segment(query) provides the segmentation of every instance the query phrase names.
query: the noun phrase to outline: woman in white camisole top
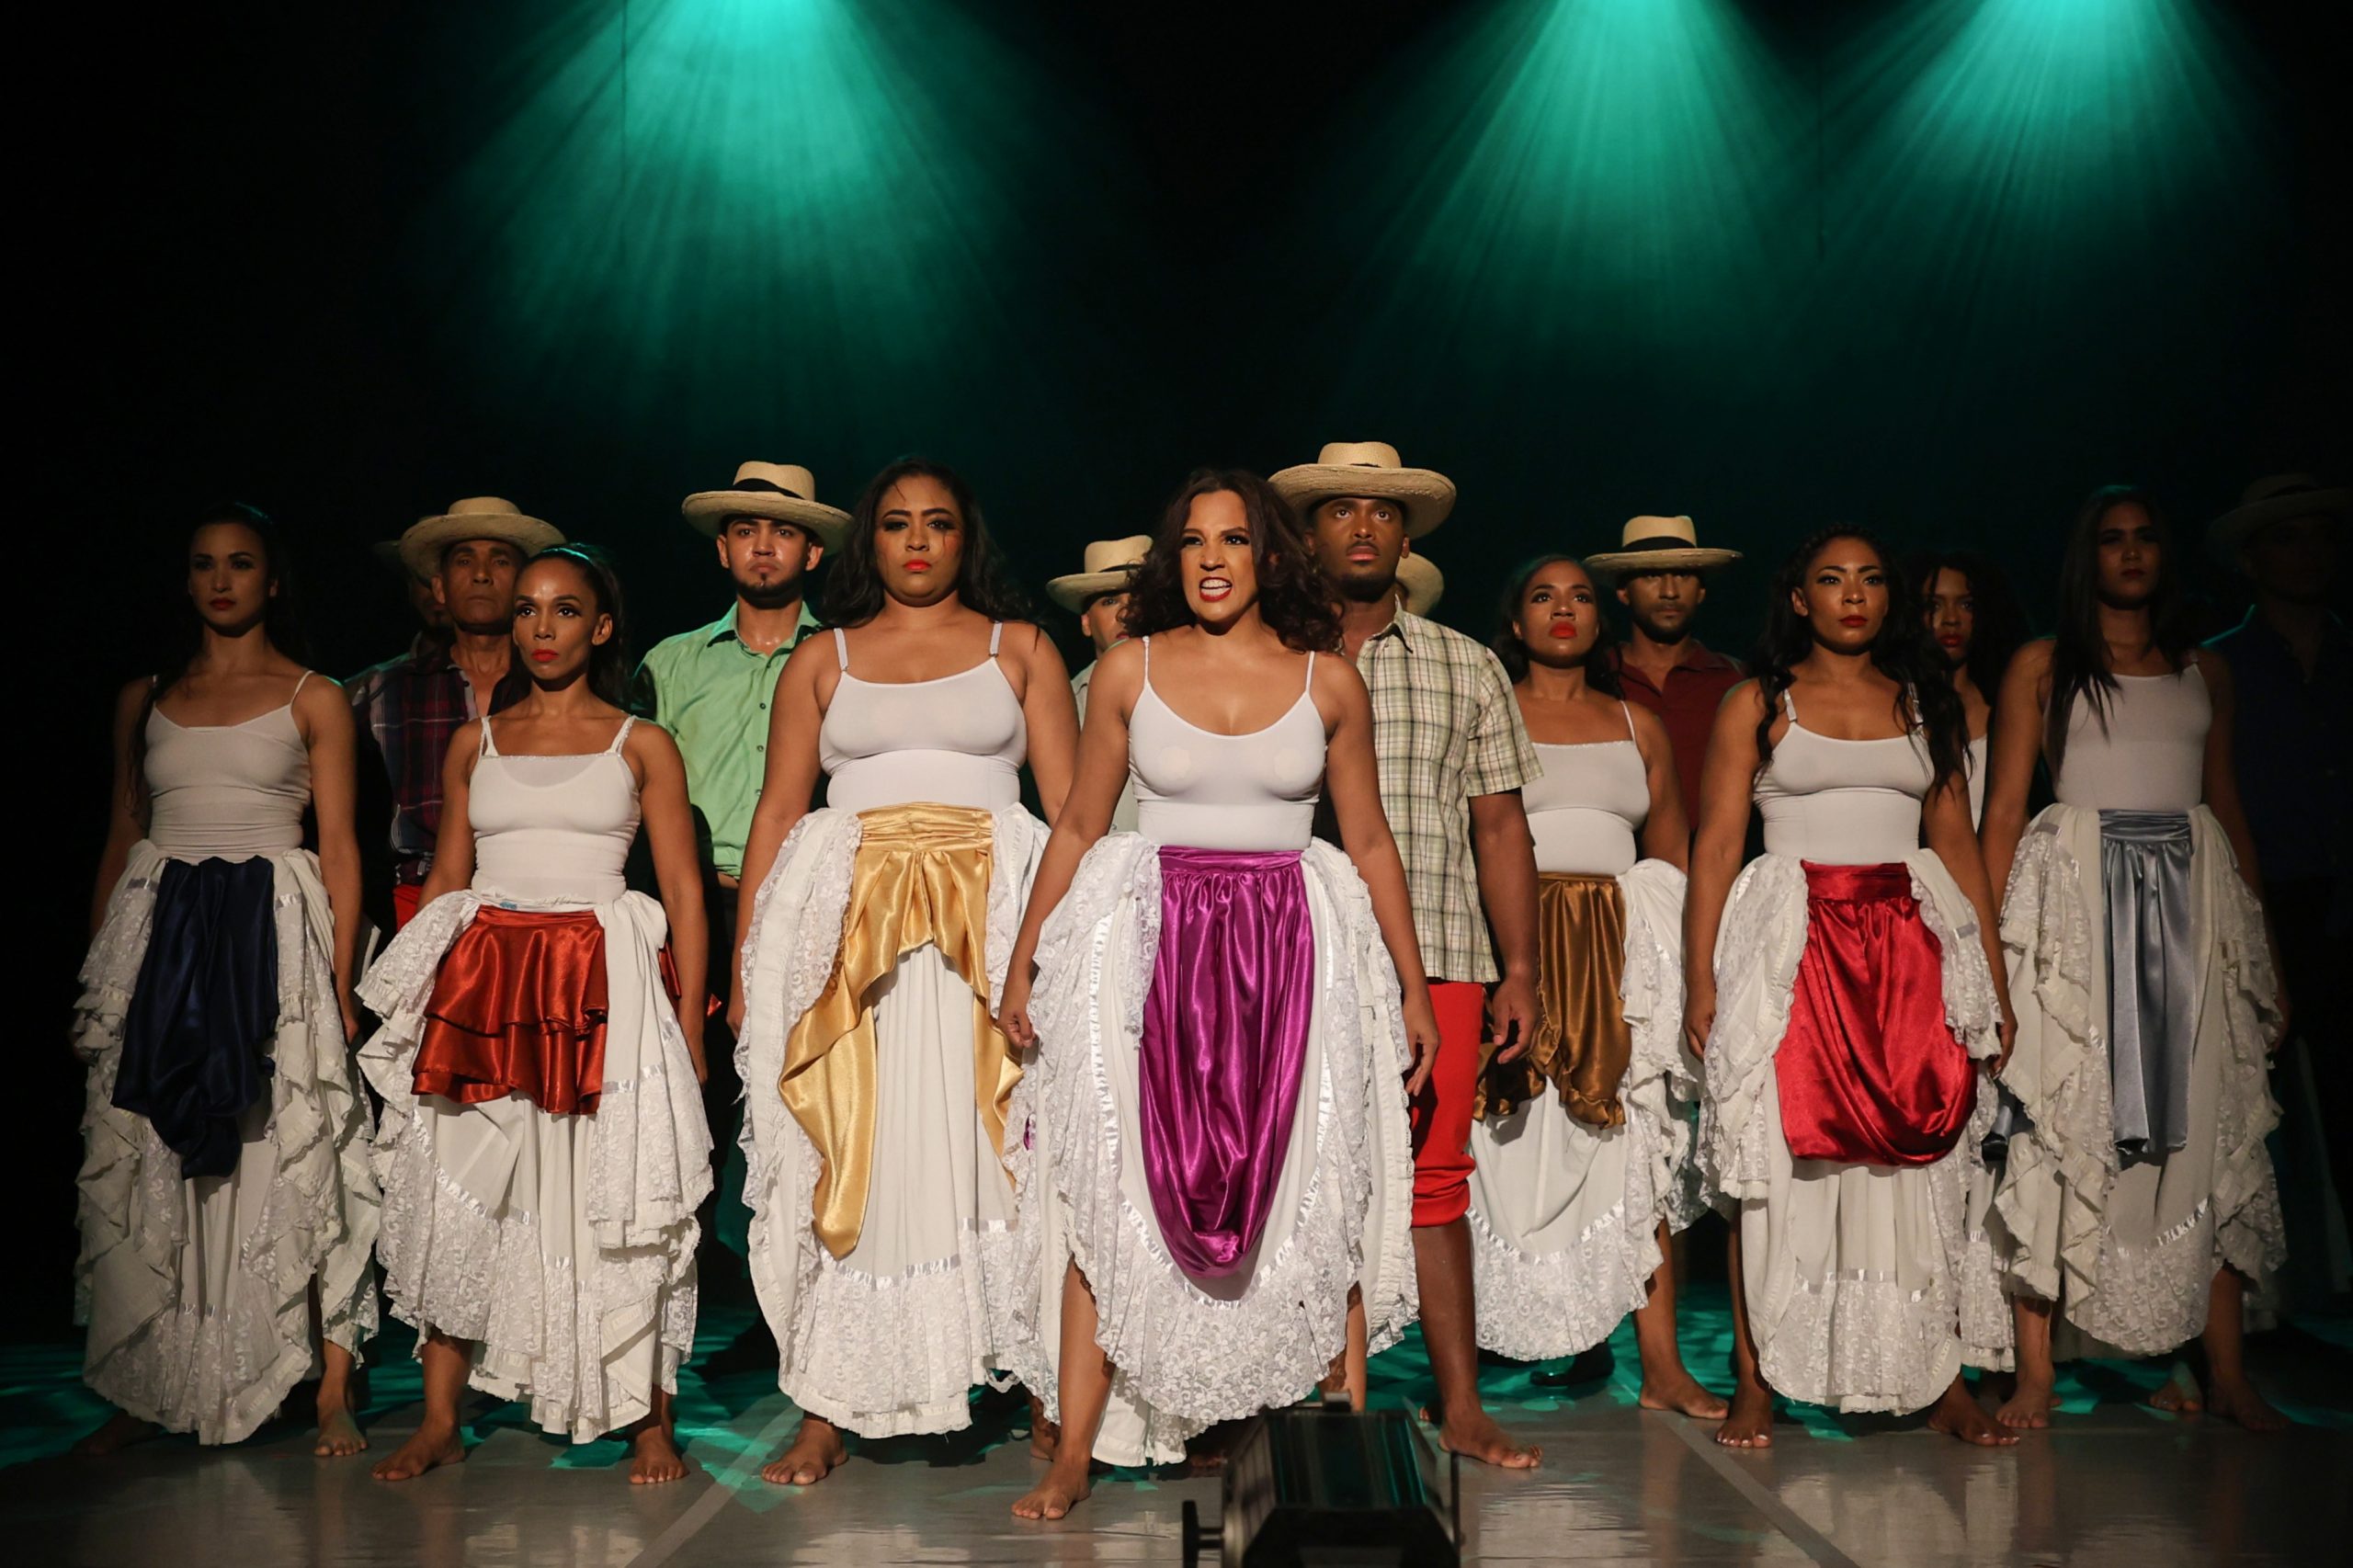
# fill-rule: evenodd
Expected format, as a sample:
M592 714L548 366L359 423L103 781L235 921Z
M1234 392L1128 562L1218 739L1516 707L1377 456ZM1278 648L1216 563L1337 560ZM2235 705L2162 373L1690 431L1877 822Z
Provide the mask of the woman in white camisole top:
M1743 1449L1770 1444L1775 1393L1845 1411L1929 1412L1930 1426L1977 1445L2017 1440L1975 1403L1961 1369L2008 1366L2010 1331L1985 1228L1994 1187L1981 1150L1995 1105L1980 1067L2005 1051L2012 1025L1999 974L1992 899L1966 804L1961 704L1930 661L1892 559L1869 538L1833 530L1801 546L1777 575L1755 679L1728 693L1709 744L1686 915L1687 1033L1705 1060L1699 1159L1711 1193L1733 1220L1736 1389L1718 1441ZM1739 869L1751 809L1764 816L1765 855Z
M1573 1356L1602 1341L1631 1311L1643 1362L1642 1404L1715 1421L1727 1406L1691 1378L1677 1347L1669 1236L1699 1214L1687 1109L1697 1099L1697 1064L1682 1036L1681 919L1688 839L1668 735L1655 715L1620 700L1605 663L1593 658L1605 631L1598 593L1586 569L1570 556L1543 556L1520 568L1506 591L1496 649L1544 771L1522 791L1540 873L1540 980L1545 1023L1528 1054L1484 1075L1472 1132L1471 1224L1481 1347L1528 1361Z
M631 1442L631 1483L670 1483L688 1473L673 1428L677 1369L693 1345L698 1204L710 1188L710 1142L700 1096L705 926L695 835L682 758L667 733L624 712L620 586L601 557L585 546L558 545L533 557L517 574L513 638L532 689L449 751L435 860L416 913L368 971L361 996L384 1022L359 1056L385 1107L376 1153L386 1196L381 1250L393 1310L418 1330L425 1410L417 1431L374 1472L395 1482L465 1459L459 1407L467 1386L528 1404L535 1425L580 1444L618 1433ZM622 865L642 827L652 855L661 902L627 889Z
M1407 1085L1427 1076L1437 1039L1398 853L1380 805L1368 692L1337 647L1337 624L1299 526L1280 496L1255 474L1203 471L1171 502L1133 587L1127 641L1104 655L1093 681L1076 782L1049 845L1012 961L1003 1014L1009 1034L1039 1050L1036 1133L1020 1221L1042 1249L1036 1316L1061 1423L1048 1477L1012 1506L1023 1518L1060 1518L1087 1494L1089 1463L1170 1463L1208 1424L1291 1403L1333 1372L1361 1409L1369 1349L1392 1341L1415 1314ZM1107 833L1113 805L1131 776L1138 788L1139 833ZM1313 837L1315 802L1328 790L1347 853Z
M2248 1381L2240 1348L2246 1297L2264 1302L2285 1259L2285 1234L2265 1136L2279 1119L2267 1072L2284 1018L2255 856L2232 767L2233 696L2227 662L2191 645L2179 619L2175 552L2144 494L2116 486L2095 493L2079 515L2061 572L2059 636L2027 645L2013 661L1999 703L1984 835L1988 865L2007 882L2003 933L2019 1017L2019 1045L2004 1078L2033 1125L2011 1136L1999 1202L2004 1267L2018 1305L2018 1388L2000 1416L2016 1426L2044 1426L2053 1416L2055 1358L2073 1354L2159 1355L2197 1338L2203 1351L2196 1387L2177 1375L2155 1396L2162 1408L2207 1408L2256 1429L2286 1424ZM2026 821L2037 758L2049 767L2057 802Z
M993 1017L1045 827L1021 805L1020 771L1027 762L1049 817L1068 792L1077 722L1066 669L1038 628L1015 619L980 510L961 478L939 465L911 460L888 467L866 487L844 537L830 540L825 617L836 630L803 642L779 676L767 740L767 768L743 863L736 1062L747 1096L744 1126L750 1272L779 1352L779 1385L804 1412L797 1436L762 1472L771 1483L813 1484L847 1457L845 1433L876 1438L966 1428L972 1384L1014 1376L1035 1379L1034 1331L1021 1314L1036 1292L1036 1244L1015 1226L1029 1117L1024 1065ZM808 809L823 772L826 807Z
M199 519L188 546L186 589L196 608L195 651L176 672L127 686L117 704L112 812L76 1017L75 1050L90 1065L79 1186L75 1314L88 1328L84 1378L118 1412L75 1450L102 1455L158 1431L192 1432L204 1444L239 1441L273 1416L297 1381L318 1378L319 1456L347 1455L365 1448L352 1401L356 1357L377 1325L372 1267L379 1199L367 1159L369 1119L345 1047L355 1020L350 984L360 925L353 719L337 686L294 661L294 593L274 523L254 509L231 505ZM317 853L303 848L305 812L315 819Z
M1904 564L1906 583L1918 596L1923 621L1962 705L1968 729L1968 788L1972 824L1983 824L1995 702L2004 673L2024 637L2022 621L2004 572L1988 558L1968 551L1941 551L1917 553Z

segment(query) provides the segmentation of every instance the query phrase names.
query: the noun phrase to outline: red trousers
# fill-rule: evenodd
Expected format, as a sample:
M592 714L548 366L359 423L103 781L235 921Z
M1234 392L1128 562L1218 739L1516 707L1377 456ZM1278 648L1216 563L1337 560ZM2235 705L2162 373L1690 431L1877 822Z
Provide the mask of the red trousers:
M1409 1105L1415 1172L1414 1226L1443 1225L1463 1218L1469 1206L1469 1178L1474 1164L1467 1147L1485 1033L1485 988L1477 983L1431 982L1432 1003L1440 1038L1436 1065L1427 1083Z

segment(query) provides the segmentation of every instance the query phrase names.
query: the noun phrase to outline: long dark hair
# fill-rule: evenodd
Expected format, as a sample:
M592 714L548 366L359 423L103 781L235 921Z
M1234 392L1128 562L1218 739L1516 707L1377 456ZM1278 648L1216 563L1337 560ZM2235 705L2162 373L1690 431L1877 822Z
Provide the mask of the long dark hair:
M2183 668L2195 641L2179 590L2172 533L2148 490L2134 485L2112 484L2095 489L2077 511L2062 563L2058 585L2058 610L2050 670L2050 689L2043 740L2048 767L2055 779L2063 760L2070 714L2077 699L2087 701L2105 733L2109 697L2118 690L2098 620L2098 534L2107 515L2120 505L2142 506L2156 527L2159 548L2157 580L2148 605L2154 645L2177 672Z
M1793 684L1795 670L1815 646L1808 622L1790 607L1793 597L1802 597L1814 562L1835 540L1854 540L1872 549L1889 576L1888 615L1867 653L1874 667L1896 684L1895 711L1900 724L1908 732L1915 719L1925 736L1932 770L1931 792L1965 769L1967 739L1966 713L1926 633L1915 595L1894 556L1870 531L1836 526L1813 535L1788 557L1773 577L1765 629L1756 648L1754 665L1763 709L1756 736L1760 766L1769 763L1772 752L1771 727L1779 714L1782 697Z
M1529 663L1518 626L1522 598L1536 574L1553 564L1567 562L1586 570L1575 556L1556 552L1535 556L1514 570L1500 599L1497 628L1488 644L1503 665L1512 684L1517 685L1527 677ZM1599 601L1605 586L1587 570L1586 575L1596 591L1599 628L1584 667L1586 686L1609 697L1622 698L1621 685L1615 663L1602 658L1604 652L1616 642L1614 630Z
M599 612L611 618L612 632L602 644L591 644L586 677L591 691L612 706L626 710L629 661L623 594L619 576L606 552L592 544L571 542L549 547L529 557L517 575L541 562L559 561L571 564L589 585Z
M1006 570L977 499L962 476L944 464L912 455L891 462L870 481L854 507L851 526L838 553L828 551L829 573L822 598L821 617L829 626L859 627L881 611L887 596L875 562L874 535L885 496L903 479L926 476L948 489L961 520L965 537L955 588L962 604L994 621L1020 621L1033 618L1030 605Z
M1128 636L1138 636L1197 623L1183 585L1180 542L1193 503L1201 496L1228 491L1239 497L1250 528L1259 616L1285 646L1301 653L1334 651L1341 644L1339 613L1330 586L1318 566L1295 511L1263 478L1243 470L1206 468L1195 471L1165 508L1150 551L1135 574L1122 622Z
M1964 667L1989 706L1997 702L2002 677L2013 655L2028 636L2024 618L2003 568L1988 557L1967 550L1939 549L1916 552L1904 562L1904 574L1915 596L1915 609L1924 625L1936 577L1940 571L1954 571L1967 582L1973 612L1973 631Z
M162 697L184 678L190 664L202 646L203 621L185 596L189 548L196 532L219 523L236 523L252 530L260 541L267 577L278 591L266 599L261 629L270 647L296 663L308 664L308 642L301 628L293 562L279 524L258 507L235 500L222 500L204 509L188 524L178 561L185 613L180 617L170 652L157 666L131 737L131 776L134 790L142 790L147 721Z

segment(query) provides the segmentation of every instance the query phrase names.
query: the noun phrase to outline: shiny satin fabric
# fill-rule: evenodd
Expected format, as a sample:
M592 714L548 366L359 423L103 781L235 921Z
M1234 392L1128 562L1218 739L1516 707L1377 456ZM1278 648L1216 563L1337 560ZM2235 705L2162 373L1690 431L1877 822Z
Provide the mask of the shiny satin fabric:
M551 1114L595 1114L602 1085L608 992L603 925L595 911L520 911L484 903L453 941L440 963L414 1065L414 1091L472 1104L519 1095Z
M2100 811L2101 871L2108 927L2109 1030L2112 1086L2112 1121L2116 1148L2128 1160L2156 1158L2184 1146L2188 1138L2190 1058L2198 1023L2197 971L2200 953L2191 926L2193 843L2187 812Z
M858 1244L867 1205L877 1101L876 990L889 978L902 955L930 944L972 988L975 1097L983 1126L1001 1158L1006 1115L1021 1070L990 1011L985 951L988 893L994 858L994 816L989 811L924 802L878 808L858 813L860 832L836 964L823 991L788 1033L779 1088L785 1106L815 1146L823 1165L813 1197L815 1234L835 1258L846 1257Z
M1791 1158L1884 1166L1926 1165L1951 1152L1975 1105L1976 1077L1965 1050L1950 1030L1944 1008L1941 953L1919 910L1904 864L1828 866L1807 862L1809 930L1793 982L1789 1027L1774 1058L1784 1133Z
M267 1094L272 1066L262 1048L277 1032L279 1006L274 863L259 855L244 860L165 861L157 885L150 934L125 1018L121 1059L110 1103L147 1119L165 1145L180 1157L183 1177L221 1176L234 1172L240 1156L239 1118Z
M1147 1185L1164 1242L1176 1266L1199 1279L1227 1276L1247 1264L1267 1221L1299 1101L1313 996L1313 935L1299 851L1230 851L1168 846L1159 848L1162 907L1159 941L1142 1016L1138 1068L1139 1122Z
M1619 1092L1631 1060L1632 1040L1620 997L1626 938L1625 910L1616 877L1547 872L1539 878L1539 988L1543 1015L1529 1050L1514 1062L1494 1064L1482 1078L1477 1116L1506 1116L1552 1086L1572 1117L1597 1129L1620 1126L1626 1118Z

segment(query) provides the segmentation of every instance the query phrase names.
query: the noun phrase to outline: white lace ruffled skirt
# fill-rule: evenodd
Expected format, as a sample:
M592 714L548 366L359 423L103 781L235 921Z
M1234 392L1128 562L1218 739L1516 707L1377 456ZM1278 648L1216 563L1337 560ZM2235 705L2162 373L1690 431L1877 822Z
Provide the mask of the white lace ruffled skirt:
M1288 1403L1308 1392L1344 1348L1348 1290L1360 1286L1375 1350L1395 1341L1418 1311L1410 1249L1412 1167L1402 1079L1408 1064L1395 976L1356 869L1337 849L1318 842L1301 857L1314 939L1313 994L1301 1092L1279 1179L1249 1267L1206 1285L1180 1271L1164 1241L1147 1181L1139 1119L1139 1038L1158 944L1162 904L1157 846L1134 835L1108 835L1090 852L1043 932L1032 1009L1042 1057L1032 1072L1035 1176L1025 1185L1021 1225L1038 1237L1034 1339L1046 1360L1034 1385L1053 1405L1063 1279L1074 1260L1096 1296L1098 1344L1117 1369L1094 1457L1126 1466L1181 1460L1186 1438L1211 1423Z
M736 1053L748 1108L743 1123L750 1270L765 1316L779 1347L779 1387L806 1412L866 1437L958 1430L969 1426L971 1388L997 1375L1028 1373L1037 1360L1017 1313L1034 1290L1037 1256L1015 1224L1029 1085L1015 1089L1001 1160L976 1108L973 986L928 942L905 952L873 994L876 1088L868 1196L854 1247L838 1258L818 1237L813 1215L824 1168L816 1147L778 1092L791 1028L824 989L840 951L862 827L858 813L824 809L798 823L756 896L743 957L745 1017ZM1017 804L994 812L983 949L992 1011L1002 998L1005 971L1047 830Z
M1627 922L1620 996L1633 1051L1620 1094L1627 1116L1620 1126L1600 1129L1574 1117L1558 1094L1542 1093L1503 1116L1482 1118L1472 1125L1470 1225L1480 1346L1498 1354L1528 1361L1571 1356L1598 1343L1646 1299L1648 1281L1662 1259L1655 1234L1662 1220L1679 1231L1700 1212L1688 1111L1698 1096L1698 1065L1682 1037L1682 872L1661 861L1643 860L1617 879Z
M2033 1123L2010 1140L1995 1222L2010 1289L2058 1303L2066 1331L2053 1335L2061 1355L2110 1349L2130 1355L2160 1354L2202 1332L2213 1275L2226 1263L2249 1279L2256 1306L2267 1304L2287 1250L2276 1180L2265 1141L2279 1118L2268 1084L2268 1046L2279 1031L2274 976L2259 906L2238 874L2235 858L2211 810L2192 812L2191 930L2203 939L2194 954L2197 1028L2190 1056L2188 1134L2184 1146L2158 1159L2123 1165L2115 1145L2107 1031L2109 983L2098 812L2055 804L2037 816L2021 840L2004 905L2003 937L2019 1034L2005 1079Z
M272 1415L296 1383L317 1373L312 1300L318 1300L319 1334L356 1355L377 1325L371 1252L379 1219L377 1187L367 1162L369 1119L347 1051L334 981L332 914L313 855L300 850L272 856L278 994L268 1097L246 1114L237 1167L228 1176L188 1179L146 1119L112 1106L126 1017L152 927L157 883L169 857L143 840L134 847L83 971L75 1047L89 1065L77 1210L82 1244L75 1272L75 1321L88 1324L85 1376L94 1391L127 1413L210 1444L241 1440Z
M1965 1366L2008 1367L2013 1332L1986 1230L1994 1183L1980 1152L1996 1104L1990 1086L1980 1085L1972 1114L1951 1152L1928 1165L1889 1166L1793 1159L1784 1133L1775 1056L1790 1027L1794 981L1809 934L1808 876L1798 859L1768 854L1745 869L1729 897L1715 954L1719 1007L1705 1058L1699 1155L1706 1185L1739 1227L1746 1307L1765 1382L1787 1397L1851 1412L1909 1412L1933 1403ZM1945 1022L1973 1060L1998 1055L1998 1011L1973 910L1933 853L1918 850L1904 860L1922 917L1940 951Z
M416 1328L472 1343L471 1385L502 1399L526 1401L540 1427L585 1443L649 1415L656 1388L675 1392L676 1369L691 1347L696 1314L696 1208L710 1189L710 1139L690 1058L658 965L667 925L660 904L636 892L593 908L603 930L608 1002L600 1099L593 1114L552 1114L520 1096L468 1104L414 1091L414 1063L442 958L486 902L527 910L589 907L506 900L473 890L442 895L419 912L367 973L360 996L385 1022L359 1052L363 1067L385 1104L374 1155L385 1199L380 1252L394 1312Z

